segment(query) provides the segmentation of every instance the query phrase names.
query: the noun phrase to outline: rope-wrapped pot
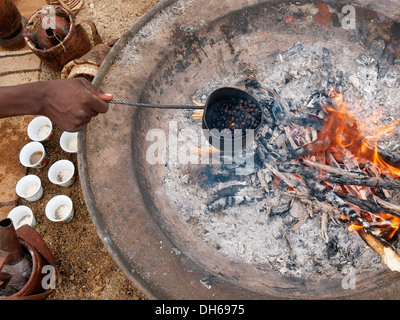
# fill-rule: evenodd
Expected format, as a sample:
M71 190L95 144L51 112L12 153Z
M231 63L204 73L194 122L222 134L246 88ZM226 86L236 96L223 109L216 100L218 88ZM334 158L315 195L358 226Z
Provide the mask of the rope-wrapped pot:
M75 14L81 9L84 2L83 0L64 0L66 1L60 0L47 0L47 3L50 5L60 5L66 9L70 10L71 12Z
M61 73L61 78L70 78L83 77L91 81L93 80L97 73L99 69L101 64L107 55L111 48L111 46L104 44L99 44L81 58L74 59L65 65Z
M94 44L96 45L102 42L101 39L93 22L89 19L76 18L72 12L60 6L47 6L37 12L30 18L26 27L27 31L26 34L33 33L34 36L40 27L42 22L40 16L40 12L47 10L55 10L56 16L67 18L70 24L68 33L62 41L56 45L47 49L39 48L32 38L25 36L25 40L30 49L37 55L46 66L55 71L61 71L66 64L74 59L81 57L91 50L91 43L87 33L81 24L85 23L89 25L91 29Z

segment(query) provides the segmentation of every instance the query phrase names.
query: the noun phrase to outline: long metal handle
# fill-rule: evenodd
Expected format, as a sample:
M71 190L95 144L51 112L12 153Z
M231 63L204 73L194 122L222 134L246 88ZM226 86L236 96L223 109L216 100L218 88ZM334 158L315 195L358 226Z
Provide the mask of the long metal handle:
M133 106L148 108L170 109L204 109L204 106L190 105L158 105L142 103L128 101L120 100L111 100L107 102L109 103L116 104L121 104Z

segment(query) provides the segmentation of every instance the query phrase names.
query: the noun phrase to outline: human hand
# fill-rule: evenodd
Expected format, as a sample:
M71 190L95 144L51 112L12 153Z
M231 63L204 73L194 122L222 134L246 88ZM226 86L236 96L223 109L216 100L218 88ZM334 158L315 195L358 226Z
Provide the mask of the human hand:
M65 131L74 132L82 130L85 124L100 113L106 113L109 107L107 101L112 100L113 96L105 93L87 80L83 78L74 78L72 79L63 79L44 82L42 87L44 98L42 104L42 108L41 113L49 118L60 128Z

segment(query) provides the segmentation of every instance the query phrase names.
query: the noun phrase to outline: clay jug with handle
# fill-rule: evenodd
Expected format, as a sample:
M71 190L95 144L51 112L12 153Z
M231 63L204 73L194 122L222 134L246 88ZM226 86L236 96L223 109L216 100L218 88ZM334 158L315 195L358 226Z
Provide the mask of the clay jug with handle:
M46 299L55 288L59 275L56 269L56 264L53 256L45 242L41 237L33 228L26 224L15 230L11 219L0 220L0 305L2 300L41 300Z
M38 41L35 42L34 36L36 36L36 40L43 20L38 12L33 15L29 20L24 31L24 38L28 46L40 59L46 66L55 71L61 71L66 64L74 59L81 57L91 50L91 41L82 24L86 24L90 27L94 45L96 45L102 42L101 38L98 33L95 24L90 19L78 18L70 11L58 6L48 6L43 7L39 12L43 12L46 10L55 14L56 23L63 19L68 22L69 29L65 37L55 45L48 44L48 47L42 48L38 45Z
M20 13L16 6L12 0L0 0L0 46L5 48L8 50L16 50L21 48L26 44L22 35L22 31L27 21Z
M8 37L12 35L20 28L21 20L21 15L19 11L15 5L11 0L0 0L0 39Z
M23 247L17 235L11 220L9 218L4 220L0 221L0 296L9 296L14 294L21 290L28 281L32 272L32 259L28 250Z
M70 25L68 19L64 17L58 16L54 16L54 29L49 26L46 22L48 18L47 17L46 13L40 11L39 16L42 22L38 28L36 36L37 40L37 44L40 49L49 49L52 47L57 45L62 42L67 35L69 31Z

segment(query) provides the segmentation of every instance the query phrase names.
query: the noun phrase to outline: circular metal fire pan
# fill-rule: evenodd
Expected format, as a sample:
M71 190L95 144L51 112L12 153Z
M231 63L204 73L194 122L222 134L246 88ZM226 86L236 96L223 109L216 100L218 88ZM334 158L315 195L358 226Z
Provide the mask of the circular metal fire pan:
M168 121L174 115L173 111L163 114L153 110L139 110L124 106L112 106L106 115L97 117L79 136L79 151L78 159L82 187L89 212L100 237L112 257L127 276L132 281L151 298L184 299L257 299L280 298L335 298L347 296L368 297L365 292L378 289L389 297L396 291L398 275L385 270L357 275L357 290L343 290L340 279L327 279L318 283L308 280L262 272L243 262L227 260L197 241L177 218L179 213L169 201L161 182L162 165L149 165L145 158L147 146L146 133L153 128L166 129ZM201 72L202 66L213 63L202 60L203 39L214 36L223 42L227 55L232 48L228 35L225 39L223 25L228 24L232 29L227 32L248 32L250 24L252 32L265 32L259 9L272 2L256 2L250 7L247 1L221 1L215 4L199 0L182 2L164 1L140 21L141 25L134 25L113 50L103 66L104 73L96 78L103 89L127 100L148 101L155 103L191 103L190 98L198 85L207 81L207 77L218 76L218 68L206 74ZM359 5L368 5L391 17L395 11L390 1L382 1L377 5L369 1L358 1ZM289 45L303 34L291 30L278 45ZM175 59L177 51L180 55L181 70ZM200 71L194 74L184 73L185 69ZM382 288L389 283L394 283L395 287ZM314 33L310 38L322 36ZM160 15L159 10L168 7ZM196 76L195 80L187 77Z

